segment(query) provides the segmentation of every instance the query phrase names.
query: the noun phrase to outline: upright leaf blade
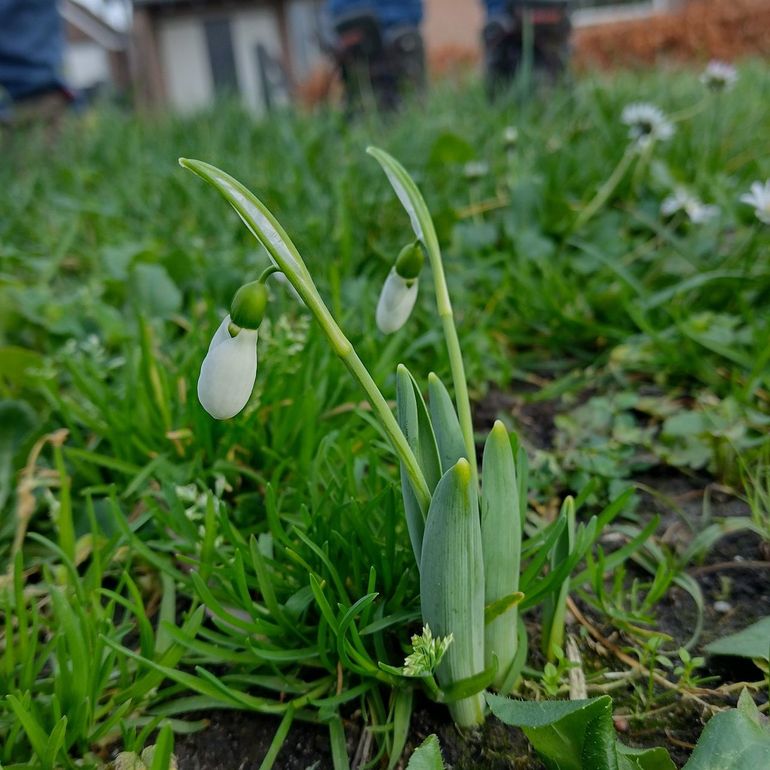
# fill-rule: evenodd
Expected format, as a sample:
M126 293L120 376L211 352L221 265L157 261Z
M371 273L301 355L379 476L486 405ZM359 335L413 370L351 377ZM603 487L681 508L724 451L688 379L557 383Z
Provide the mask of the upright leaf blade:
M519 491L510 439L502 422L496 421L485 443L482 467L481 526L485 579L485 605L489 607L518 592L521 555L521 517L519 507ZM485 665L489 667L496 656L499 668L493 685L500 689L517 652L517 603L513 604L485 626Z
M437 638L453 634L453 639L438 669L438 682L444 687L479 674L484 670L483 632L484 624L484 577L477 495L469 463L463 459L445 473L435 490L428 513L424 536L420 568L420 588L423 619ZM483 721L483 698L478 694L449 705L456 724L462 726L472 726Z
M429 489L432 493L441 475L437 446L433 430L426 406L413 377L405 366L399 365L397 369L397 421L418 461ZM420 564L423 536L426 517L420 507L412 484L408 477L405 466L401 462L401 485L408 531L417 564Z
M446 388L436 374L429 373L429 401L431 421L433 425L441 461L441 468L444 473L452 467L462 457L468 458L458 417L451 398Z
M553 659L555 647L563 647L564 627L566 608L566 602L570 586L570 580L567 574L563 579L560 586L548 594L543 601L542 620L542 650L549 659ZM575 512L574 501L572 497L567 497L564 502L559 517L566 520L566 525L550 553L550 571L554 572L569 559L575 545Z

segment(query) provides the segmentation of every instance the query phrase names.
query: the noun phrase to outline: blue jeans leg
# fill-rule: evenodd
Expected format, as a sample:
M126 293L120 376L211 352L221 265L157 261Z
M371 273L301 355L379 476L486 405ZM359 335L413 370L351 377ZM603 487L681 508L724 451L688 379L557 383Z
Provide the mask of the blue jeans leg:
M507 10L508 2L507 0L485 0L484 4L486 7L487 18L489 19L495 16L503 14Z
M56 0L0 0L0 85L13 100L21 99L61 87L62 81L60 76L63 54L63 32L62 23L56 5Z
M421 23L423 16L423 4L421 0L328 0L328 9L333 21L352 12L369 11L375 15L382 27L386 29L401 26L417 26Z

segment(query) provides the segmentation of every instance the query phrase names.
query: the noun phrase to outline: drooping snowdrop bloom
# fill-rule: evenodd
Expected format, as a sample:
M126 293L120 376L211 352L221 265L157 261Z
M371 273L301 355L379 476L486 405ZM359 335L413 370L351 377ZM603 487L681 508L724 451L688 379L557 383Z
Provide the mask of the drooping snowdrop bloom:
M736 83L738 76L737 69L728 63L716 60L712 60L706 67L700 77L700 81L710 90L715 91L729 90Z
M741 196L740 200L745 203L754 207L756 217L765 224L770 224L770 178L763 183L756 181L750 186L750 192Z
M232 418L244 408L252 392L256 378L258 329L263 317L268 295L263 283L257 281L241 287L234 297L230 314L226 316L213 336L207 353L202 364L198 381L197 392L200 403L211 416L220 420Z
M665 216L671 216L680 211L684 211L692 223L697 224L702 224L714 218L719 212L719 208L714 205L705 204L685 189L686 188L679 187L674 190L673 194L664 199L660 206L661 213Z
M424 261L423 251L418 241L405 247L401 252L395 264L391 269L381 291L376 311L376 323L381 332L385 334L393 333L402 327L409 317L414 307L417 298L419 277Z
M627 105L623 110L620 120L629 127L629 138L641 148L647 146L656 141L665 141L671 138L674 132L674 126L664 113L657 106L647 103L638 102Z

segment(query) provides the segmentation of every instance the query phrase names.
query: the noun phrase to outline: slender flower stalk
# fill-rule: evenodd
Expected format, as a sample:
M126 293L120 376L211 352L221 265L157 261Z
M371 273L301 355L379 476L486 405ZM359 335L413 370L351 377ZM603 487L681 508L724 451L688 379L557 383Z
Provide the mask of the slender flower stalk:
M333 349L363 388L393 447L402 462L413 486L421 510L427 511L431 498L430 491L418 462L383 395L323 301L296 247L273 215L246 187L229 175L213 166L201 161L181 158L180 164L214 186L233 207L255 237L263 244L275 265L285 274L326 335Z
M597 192L594 197L579 213L573 225L573 230L577 230L584 226L606 203L624 177L632 163L638 156L638 150L635 145L629 144L620 160L613 171Z
M467 383L462 356L436 232L425 202L418 188L400 163L379 148L369 147L366 151L377 160L383 168L400 201L409 214L414 233L421 242L428 256L433 276L438 314L441 320L449 357L459 420L468 460L475 481L478 476L473 429Z

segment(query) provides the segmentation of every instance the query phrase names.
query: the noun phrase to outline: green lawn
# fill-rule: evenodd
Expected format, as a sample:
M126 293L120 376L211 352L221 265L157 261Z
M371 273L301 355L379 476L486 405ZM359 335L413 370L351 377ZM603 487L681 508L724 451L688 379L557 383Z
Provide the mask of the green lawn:
M480 88L439 86L426 104L390 117L281 113L259 123L230 104L189 119L140 118L104 107L69 122L56 143L29 136L0 136L0 600L0 763L5 769L99 767L99 747L141 748L160 723L190 731L186 713L221 705L329 723L334 742L340 720L360 704L372 725L395 725L377 734L383 753L401 747L412 691L396 688L378 663L400 666L419 617L418 581L403 520L396 464L356 385L289 288L270 281L272 301L260 334L257 385L245 412L229 422L215 423L197 403L195 385L203 355L237 288L268 265L267 255L216 193L177 165L178 156L207 160L236 176L264 201L294 240L334 314L389 400L395 398L396 364L449 378L429 280L423 280L416 311L404 329L387 338L375 331L374 314L379 290L399 250L413 239L408 219L366 146L378 144L400 160L422 188L441 243L474 404L521 431L529 452L532 517L548 517L566 494L580 495L581 515L600 511L643 473L668 468L716 481L750 503L751 527L770 541L770 230L739 197L770 176L770 68L748 62L732 91L706 92L694 70L581 78L572 88L488 104ZM676 124L673 137L623 161L629 142L621 110L637 100L657 104ZM704 224L661 214L661 204L680 185L720 211ZM538 441L488 394L511 394L535 415L556 415L551 442ZM541 677L542 661L533 660L527 676L546 694L564 693L567 669ZM633 631L642 617L655 629L655 600L629 612L629 644L648 650ZM648 521L637 494L621 497L625 526L641 528ZM505 148L503 131L517 126L517 146ZM688 565L669 563L668 585ZM469 175L468 162L486 163L486 173ZM619 162L628 168L606 186Z

